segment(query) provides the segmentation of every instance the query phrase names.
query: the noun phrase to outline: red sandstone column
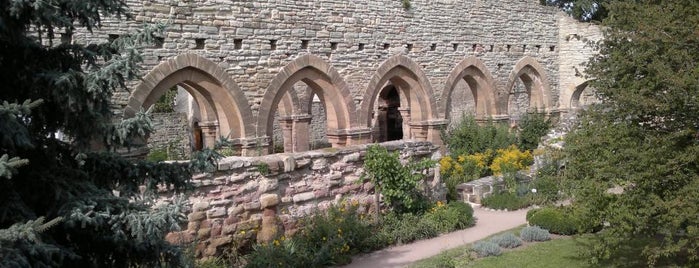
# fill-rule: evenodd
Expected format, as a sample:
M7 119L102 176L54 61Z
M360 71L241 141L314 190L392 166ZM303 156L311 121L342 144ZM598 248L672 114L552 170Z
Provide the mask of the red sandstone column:
M311 115L306 114L304 115L298 115L294 116L293 121L293 152L302 152L310 150L310 143L309 141L312 137L310 126L311 120Z
M217 121L208 121L204 122L199 122L199 125L202 131L202 134L203 144L205 148L209 148L213 149L215 147L215 143L219 135L218 133L218 129L219 125Z
M416 138L412 135L411 128L411 123L410 108L400 108L398 109L401 115L403 122L403 139L405 140L412 139Z
M293 136L294 122L293 118L289 117L279 118L279 123L282 129L283 143L284 152L294 152L294 138Z

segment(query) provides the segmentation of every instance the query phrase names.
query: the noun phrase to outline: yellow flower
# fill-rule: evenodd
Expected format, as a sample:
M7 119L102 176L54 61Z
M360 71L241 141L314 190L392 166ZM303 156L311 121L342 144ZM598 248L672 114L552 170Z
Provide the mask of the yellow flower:
M322 240L325 241L328 239L326 237L322 237Z
M246 233L245 230L241 230L240 233L242 235L244 235Z
M276 240L276 238L273 242L273 243L275 246L279 246L280 244L279 240Z

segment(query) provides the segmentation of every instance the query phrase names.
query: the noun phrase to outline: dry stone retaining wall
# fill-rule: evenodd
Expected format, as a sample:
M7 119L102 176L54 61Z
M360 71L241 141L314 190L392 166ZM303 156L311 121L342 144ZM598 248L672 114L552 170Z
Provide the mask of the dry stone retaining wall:
M281 154L259 157L229 157L220 161L217 171L212 175L195 177L196 190L189 198L192 205L186 230L168 235L167 240L177 243L186 243L197 242L197 253L207 256L216 254L226 244L247 239L267 241L277 235L288 234L294 231L297 219L326 208L342 200L357 201L363 211L373 210L374 196L372 183L361 178L363 171L363 159L367 148L366 144L339 149L326 149L294 154ZM402 160L428 158L438 159L439 155L438 147L429 142L409 141L397 141L380 144L391 151L399 151ZM445 190L436 170L429 170L423 183L425 192L435 200L445 200Z

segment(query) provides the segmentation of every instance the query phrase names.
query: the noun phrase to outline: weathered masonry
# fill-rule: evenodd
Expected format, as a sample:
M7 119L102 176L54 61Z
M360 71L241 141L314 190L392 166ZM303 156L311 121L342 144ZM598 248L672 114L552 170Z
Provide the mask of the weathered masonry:
M192 95L193 127L197 129L204 146L211 146L220 135L232 139L241 155L267 154L277 146L290 153L309 150L313 99L319 100L325 119L324 136L333 147L391 140L408 139L430 141L439 144L439 130L463 114L474 114L478 119L517 120L522 113L536 109L556 116L585 104L585 82L579 75L584 69L579 65L592 55L592 49L586 46L587 40L598 40L602 34L596 26L577 22L553 8L539 5L537 0L487 0L464 1L442 0L412 0L412 8L406 11L398 0L279 0L231 1L193 0L181 1L152 0L148 1L128 1L135 15L135 22L105 21L103 29L92 34L78 33L72 37L75 42L101 42L139 28L143 22L162 22L170 25L165 35L158 38L158 45L145 51L144 79L133 83L131 93L117 96L115 100L126 118L155 103L164 92L176 86ZM283 142L274 145L273 133L277 123Z

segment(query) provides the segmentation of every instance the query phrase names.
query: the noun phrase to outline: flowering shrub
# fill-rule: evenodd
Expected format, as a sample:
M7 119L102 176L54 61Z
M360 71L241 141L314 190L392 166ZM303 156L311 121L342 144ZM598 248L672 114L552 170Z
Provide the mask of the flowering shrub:
M490 159L492 159L493 151L488 149L486 152L469 155L462 155L455 158L448 156L444 157L439 161L440 169L440 173L447 185L448 193L448 200L457 200L455 188L458 184L474 180L484 175L488 170L488 164Z
M530 151L520 151L514 144L505 149L498 149L497 154L490 166L492 173L496 175L500 175L507 172L514 172L527 169L533 162L533 157Z

